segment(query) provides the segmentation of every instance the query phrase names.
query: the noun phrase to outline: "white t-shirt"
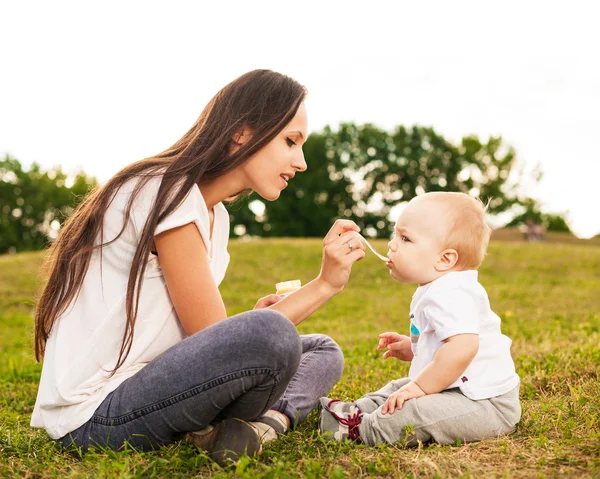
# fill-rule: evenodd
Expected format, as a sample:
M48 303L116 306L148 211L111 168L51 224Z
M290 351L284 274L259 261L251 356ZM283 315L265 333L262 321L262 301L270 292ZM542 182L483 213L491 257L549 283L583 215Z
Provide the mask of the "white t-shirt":
M186 337L168 294L157 256L149 255L140 297L132 347L126 360L113 376L109 377L118 357L126 324L125 301L128 279L134 253L143 227L154 202L162 177L152 178L141 190L133 204L130 218L122 235L113 243L102 248L102 264L100 264L100 250L95 250L78 296L64 314L58 318L52 329L47 342L41 380L30 426L45 428L53 439L60 438L87 422L107 395L160 354ZM192 223L196 225L207 248L212 276L218 286L224 277L229 261L227 246L229 234L229 215L222 203L215 205L213 232L211 239L209 212L199 189L195 184L180 206L156 227L155 235L170 229ZM138 180L131 180L119 190L104 216L104 241L114 238L123 226L124 212L132 191Z
M520 383L510 352L511 340L500 332L500 318L491 310L487 293L478 281L478 271L469 270L460 272L451 272L432 282L417 289L412 299L410 312L412 348L414 355L408 376L413 380L433 359L435 353L442 345L444 340L454 335L471 333L479 335L479 350L472 362L461 375L461 377L447 388L459 387L464 395L473 400L485 399L501 395L515 388Z

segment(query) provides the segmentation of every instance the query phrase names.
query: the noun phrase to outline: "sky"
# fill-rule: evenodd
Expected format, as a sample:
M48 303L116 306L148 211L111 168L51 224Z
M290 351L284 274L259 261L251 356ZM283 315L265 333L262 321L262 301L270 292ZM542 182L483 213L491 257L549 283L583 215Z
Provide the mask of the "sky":
M147 1L47 2L0 0L0 156L8 153L27 165L34 161L46 167L61 165L68 172L80 168L104 181L127 164L166 149L189 129L207 102L223 86L242 73L257 68L269 68L292 76L310 90L307 102L310 132L351 120L391 129L398 124L430 126L454 142L469 134L500 136L515 149L526 176L538 168L544 173L540 184L525 179L522 190L540 201L545 212L565 213L574 232L584 238L600 233L600 216L594 191L600 186L600 152L597 141L600 131L600 30L597 26L600 10L592 1L546 2L351 1L255 2Z

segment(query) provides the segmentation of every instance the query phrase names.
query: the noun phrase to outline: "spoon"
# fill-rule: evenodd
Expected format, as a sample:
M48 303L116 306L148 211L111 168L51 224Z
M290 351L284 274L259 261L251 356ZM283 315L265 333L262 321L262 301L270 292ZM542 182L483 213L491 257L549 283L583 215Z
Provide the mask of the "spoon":
M390 260L386 257L378 253L365 238L361 236L365 242L365 243L374 254L380 259L386 262Z

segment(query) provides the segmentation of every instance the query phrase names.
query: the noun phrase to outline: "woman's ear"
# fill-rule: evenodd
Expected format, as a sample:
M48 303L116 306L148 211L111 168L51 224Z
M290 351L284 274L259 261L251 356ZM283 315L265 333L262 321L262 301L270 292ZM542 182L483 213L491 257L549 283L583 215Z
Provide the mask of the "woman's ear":
M447 249L442 251L441 255L438 261L435 266L435 269L439 272L446 272L452 269L456 264L458 262L459 256L457 251L453 249Z
M239 148L240 147L244 145L250 138L250 133L249 129L245 127L241 127L241 128L237 130L232 139L234 144Z
M250 130L245 127L240 127L235 133L232 138L232 143L230 149L230 153L232 154L238 151L250 138Z

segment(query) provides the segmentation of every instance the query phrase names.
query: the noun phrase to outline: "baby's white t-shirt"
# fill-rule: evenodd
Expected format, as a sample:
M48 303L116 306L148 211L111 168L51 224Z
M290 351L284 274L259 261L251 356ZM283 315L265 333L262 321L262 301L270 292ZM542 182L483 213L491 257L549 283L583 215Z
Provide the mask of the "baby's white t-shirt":
M410 313L412 349L414 354L409 373L410 379L415 380L418 375L433 359L436 352L442 345L444 340L459 334L479 334L479 350L472 362L456 381L447 388L459 387L464 395L474 400L496 397L512 390L520 383L510 352L511 340L501 333L500 324L501 320L491 309L486 291L478 281L478 272L473 270L459 272L451 272L426 285L417 288L411 303Z
M168 293L157 256L149 255L141 291L132 347L124 363L111 378L110 373L117 361L126 324L125 299L131 265L140 235L158 192L162 177L151 179L142 189L133 203L130 217L122 234L116 241L94 252L79 294L67 310L56 321L48 338L38 394L31 421L31 427L44 427L52 438L58 439L87 422L104 399L123 382L163 352L186 337ZM209 211L198 186L194 185L180 205L156 227L155 236L167 230L191 223L196 225L207 249L213 279L218 286L224 277L229 261L227 246L229 234L229 214L222 203L215 205L213 231L211 238ZM122 186L107 210L104 219L104 242L116 237L123 225L125 210L133 189L139 180L134 179Z

